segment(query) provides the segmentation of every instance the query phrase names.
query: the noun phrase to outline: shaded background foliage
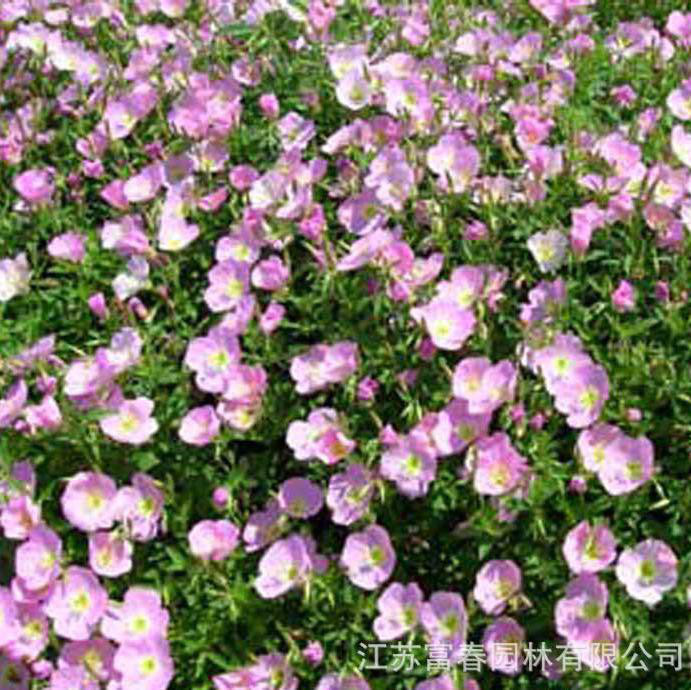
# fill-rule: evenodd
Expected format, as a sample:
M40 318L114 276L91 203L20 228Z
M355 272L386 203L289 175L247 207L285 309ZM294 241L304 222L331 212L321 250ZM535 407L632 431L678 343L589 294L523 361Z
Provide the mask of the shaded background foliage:
M173 690L211 688L210 676L251 661L252 655L273 650L296 652L310 639L322 640L326 651L325 668L338 670L359 665L358 643L371 641L376 597L354 587L334 568L315 583L306 604L298 593L268 603L251 589L259 555L237 552L223 564L202 565L188 554L186 533L197 520L215 516L209 495L216 485L229 486L233 498L227 516L240 525L269 498L283 479L302 472L325 487L329 468L297 462L283 440L287 424L325 403L347 413L359 460L376 463L378 423L370 408L355 399L354 383L306 398L296 394L288 374L290 359L312 343L349 338L359 342L363 364L357 376L372 375L381 381L375 415L402 431L417 423L424 411L441 408L450 393L446 370L457 362L457 354L440 353L432 363L422 363L415 349L421 335L409 327L405 307L366 291L365 274L320 274L299 241L291 250L293 277L284 325L268 340L253 325L242 343L248 363L262 363L271 381L260 424L244 435L226 431L211 447L193 448L177 439L176 425L187 409L206 400L180 365L187 342L215 322L201 299L216 240L241 216L242 199L236 192L217 214L198 214L201 237L188 249L153 269L154 288L168 288L168 302L154 289L143 295L151 317L134 325L131 315L114 309L103 327L86 310L86 298L95 291L109 292L119 261L99 247L98 230L112 213L98 195L100 183L86 181L81 200L69 200L66 176L80 164L74 143L94 127L94 118L68 123L46 111L45 126L58 132L50 145L30 148L21 169L49 160L58 170L59 204L31 215L14 213L11 180L20 168L0 166L0 253L5 256L26 250L34 272L31 294L0 307L0 357L4 358L45 334L57 334L57 352L66 362L96 349L129 320L144 337L143 358L126 380L126 396L147 395L154 399L161 430L142 451L114 444L99 433L96 416L76 412L61 398L66 425L58 432L29 438L6 432L0 435L2 463L29 457L38 467L40 503L49 522L58 527L70 554L86 559L85 540L61 522L58 501L65 479L81 469L99 468L124 483L137 470L147 471L166 485L166 536L137 549L131 581L160 588L171 614L171 642L177 669ZM445 460L427 498L410 501L389 488L376 509L377 521L389 530L399 558L393 580L417 580L427 595L439 589L469 593L479 566L489 558L512 558L523 567L525 592L532 604L517 615L531 641L553 642L553 605L570 577L560 549L566 531L581 519L606 519L623 546L652 535L667 541L681 558L679 582L688 583L691 500L688 441L691 431L691 309L687 303L667 308L652 299L654 282L666 279L675 295L689 288L689 249L672 255L657 249L641 218L600 232L583 261L572 260L563 273L570 299L560 326L579 335L593 358L607 369L613 390L604 415L633 435L647 434L655 446L659 476L636 493L614 499L593 483L584 497L567 492L568 479L578 470L572 454L576 436L555 413L540 432L512 427L514 441L538 474L528 499L516 503L517 521L501 524L487 501L457 480L458 457ZM570 209L585 200L572 179L564 175L551 182L547 199L526 209L477 207L467 198L441 198L439 221L431 232L418 226L409 212L396 217L412 247L445 251L445 266L489 262L510 267L511 279L499 312L486 320L486 337L474 336L466 350L496 359L513 356L522 336L517 324L518 307L540 276L524 244L533 232L569 223ZM227 140L232 163L249 162L264 171L280 151L275 131L258 113L257 95L273 89L286 112L292 109L316 120L318 134L310 153L350 115L335 101L330 74L319 46L294 54L287 44L298 30L283 17L271 14L258 29L215 43L201 61L222 71L243 54L265 58L275 67L275 77L246 92L242 122ZM616 65L599 48L579 62L575 95L559 115L554 140L566 140L585 127L602 135L630 117L611 106L606 97L613 86L630 81L639 93L639 106L661 105L684 68L683 55L661 72L642 56ZM632 600L610 576L612 618L629 639L653 649L658 642L679 642L689 618L681 586L652 611ZM591 672L553 684L535 675L507 679L486 673L477 678L485 688L630 688L691 687L688 674L656 669L647 674L604 677ZM138 127L131 141L117 143L105 156L107 179L133 173L146 162L142 146L164 135L172 148L183 147L154 114ZM484 4L507 15L512 28L549 30L527 2L448 3L432 0L433 37L444 38L448 18ZM594 13L602 36L619 22L650 16L660 26L679 1L598 2ZM332 30L340 40L357 40L367 25L375 43L391 30L386 20L373 20L358 2L347 2ZM76 267L50 261L44 249L51 236L76 228L90 236L86 263ZM338 554L349 530L332 525L324 511L309 527L323 553ZM634 314L617 314L608 297L622 276L635 280L640 299ZM518 387L528 415L552 407L548 394L528 373ZM484 173L510 172L512 164L491 140L480 140ZM414 674L371 674L372 690L409 688L424 675L424 668ZM469 243L460 237L463 223L477 217L492 227L492 243ZM10 542L0 540L0 584L5 584L12 570ZM123 64L128 50L101 30L96 40ZM32 87L42 97L54 97L65 84L38 76ZM668 140L671 119L665 116L660 137L645 143L646 153L655 157ZM331 241L337 245L345 239L324 189ZM394 374L422 364L418 385L402 388ZM313 687L322 670L295 663L305 687ZM487 617L471 609L471 639L478 642ZM318 91L319 111L309 110L299 95L306 89ZM641 423L621 422L629 406L643 410ZM124 581L107 582L111 594L122 595ZM504 411L496 428L512 426ZM433 189L422 186L418 196L432 197ZM11 381L0 371L1 386Z

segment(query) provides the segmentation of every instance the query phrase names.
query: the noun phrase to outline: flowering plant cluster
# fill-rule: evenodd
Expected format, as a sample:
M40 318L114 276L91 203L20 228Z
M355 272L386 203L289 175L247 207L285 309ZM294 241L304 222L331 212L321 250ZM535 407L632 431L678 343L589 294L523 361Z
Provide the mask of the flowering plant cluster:
M691 302L691 15L673 1L617 3L579 0L396 3L392 0L3 0L0 4L0 199L0 690L478 690L482 688L665 687L691 656L688 462L691 458ZM403 661L392 668L361 658L371 640L375 650L395 644ZM632 655L647 648L664 650L664 664L636 664Z
M81 471L67 482L60 501L64 519L76 529L88 534L88 568L70 561L61 537L43 521L41 506L35 501L36 475L30 462L19 462L12 467L10 477L1 487L2 506L0 519L5 539L21 542L15 549L14 575L9 587L0 587L0 649L3 655L3 687L26 687L30 677L47 680L49 688L60 689L81 688L119 690L128 687L165 689L171 680L173 664L167 640L168 614L157 591L152 588L129 586L121 602L111 598L98 577L118 578L132 570L133 541L149 541L157 535L162 511L163 495L149 475L135 474L131 485L119 489L108 475ZM60 642L55 662L47 657L51 644L51 630Z

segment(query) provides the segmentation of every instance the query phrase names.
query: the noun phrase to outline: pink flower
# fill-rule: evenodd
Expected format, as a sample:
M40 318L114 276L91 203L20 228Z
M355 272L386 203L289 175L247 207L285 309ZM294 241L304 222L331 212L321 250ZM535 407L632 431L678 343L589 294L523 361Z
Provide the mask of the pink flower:
M520 592L522 580L521 570L512 560L490 560L477 573L475 587L473 591L473 596L483 611L489 615L500 615L504 610L509 600Z
M36 604L20 604L17 608L17 618L13 619L11 610L4 609L2 589L0 591L0 616L5 622L5 633L8 627L12 629L13 623L19 623L19 628L15 630L15 637L3 644L3 632L0 630L0 644L8 657L14 659L22 659L27 662L36 660L48 645L49 641L49 623L40 606ZM0 628L4 627L0 623Z
M284 287L290 278L290 271L279 257L273 256L256 264L251 273L251 282L254 287L270 291L276 291Z
M315 345L302 355L293 358L290 368L290 375L296 383L296 389L298 393L305 395L321 390L333 384L342 382L354 373L358 365L358 347L356 343L347 341L342 341L332 345L322 344Z
M64 516L73 526L87 532L91 532L101 529L111 529L116 516L116 509L115 500L117 492L115 482L108 476L103 474L90 472L80 472L70 479L61 497L61 505Z
M323 661L324 655L324 651L323 647L319 641L311 641L303 648L302 653L303 658L313 667L318 666Z
M391 232L383 229L379 229L373 231L357 240L352 244L348 253L339 260L336 267L338 271L351 271L362 267L371 262L385 250L387 246L393 242L394 238Z
M100 422L101 430L109 437L117 441L134 445L141 445L147 442L157 431L159 426L155 419L151 417L154 406L153 401L145 397L140 397L135 399L123 401L119 406L116 414L104 417Z
M327 53L327 60L330 68L335 78L340 79L351 70L356 68L362 69L368 64L367 51L367 46L362 43L358 44L342 44L331 47Z
M85 667L68 665L53 670L50 676L50 690L70 690L73 688L80 688L80 690L99 690L98 682L91 677Z
M109 221L104 224L100 234L102 247L106 249L113 249L123 256L127 257L138 254L148 254L152 252L148 236L145 232L141 215L128 215L122 217L117 221Z
M370 525L360 532L354 533L347 537L340 559L341 564L351 582L357 586L367 590L374 590L380 586L391 576L396 562L396 555L394 551L387 531L378 525Z
M615 496L630 493L645 484L652 476L654 469L654 447L647 437L631 438L620 432L604 446L604 452L605 458L598 471L598 477L609 494Z
M252 167L248 165L237 165L230 170L229 177L229 181L233 188L239 191L244 191L250 188L253 183L259 178L259 173Z
M591 526L587 521L582 521L568 533L563 545L563 553L571 571L576 574L585 573L596 573L608 567L616 559L616 541L611 531L602 525Z
M467 459L467 463L471 466L473 473L473 486L479 494L498 496L504 495L515 489L524 478L528 471L526 459L515 450L506 434L499 432L476 441Z
M448 281L442 281L437 284L436 291L440 298L454 302L462 309L468 309L482 300L485 287L486 271L480 266L461 266L454 269Z
M131 177L124 183L123 190L123 194L129 203L145 202L153 199L157 194L163 183L162 165L157 162L144 167L139 173Z
M43 525L39 525L30 531L28 540L19 546L15 554L15 568L17 576L21 579L24 587L29 590L34 591L42 590L49 586L58 577L60 570L60 562L62 551L62 544L58 536L51 530Z
M151 540L156 536L163 509L164 495L158 486L156 481L146 474L136 472L131 479L131 486L125 486L119 490L116 499L116 508L118 519L122 521L128 536L136 541L146 542Z
M388 641L397 639L414 630L418 624L423 600L423 594L419 586L415 582L405 585L397 582L389 585L379 597L377 601L377 608L380 614L374 621L373 628L378 639L382 641Z
M113 207L121 211L126 211L129 206L128 202L124 194L124 181L120 180L114 180L102 188L99 195L101 198Z
M215 312L223 312L238 306L241 300L248 292L250 275L248 266L244 263L237 262L233 260L218 262L208 273L209 285L204 294L204 300L211 310Z
M683 13L675 9L668 17L666 25L666 31L677 39L681 46L688 49L691 45L691 13Z
M227 387L235 365L239 364L241 356L239 342L235 334L229 329L220 326L211 329L206 336L194 339L189 343L184 359L184 364L196 372L196 383L198 388L203 391L213 393L222 393Z
M336 98L340 104L351 110L359 110L365 107L369 104L372 97L372 88L369 81L362 70L356 68L348 71L338 82L336 86Z
M587 490L587 480L584 476L580 475L574 475L569 482L568 487L569 491L575 494L585 494Z
M616 576L625 586L629 595L652 606L660 602L664 593L676 587L678 577L677 568L677 557L669 546L660 540L648 539L633 547L622 551L616 566Z
M230 492L227 487L223 486L218 486L213 490L212 495L212 501L215 507L220 510L224 510L229 505L231 498Z
M668 109L676 117L684 121L691 120L691 80L686 79L680 87L671 91L666 101Z
M630 85L626 84L621 86L611 89L610 94L615 102L616 103L621 106L627 107L632 105L636 99L636 93Z
M491 421L492 413L480 413L474 414L469 411L467 400L460 398L455 398L437 414L435 422L431 429L431 436L438 454L443 456L456 454L462 452L473 441L486 435Z
M349 196L338 208L337 214L339 222L351 232L359 236L365 236L383 228L388 217L377 198L375 192L371 189L366 188L360 194Z
M283 319L286 311L285 307L276 302L271 302L260 317L259 322L260 329L265 335L269 335L275 331L278 327Z
M328 560L316 553L316 545L310 537L304 537L297 535L292 535L274 543L261 558L259 565L259 574L255 581L255 587L262 598L276 598L297 587L303 587L314 572L320 573L325 571L328 564Z
M466 642L468 629L468 616L463 598L459 594L452 592L439 591L432 594L427 602L422 604L420 617L429 643L436 645L448 645L450 648L447 653L448 658L451 663L455 663L461 660L465 653L464 647Z
M480 168L480 156L476 148L467 144L463 136L458 134L447 134L442 136L437 144L427 151L427 166L438 176L438 184L444 190L450 189L453 193L461 193L467 190Z
M53 430L59 428L62 423L62 416L59 408L54 398L46 394L38 405L34 405L26 406L23 411L24 418L29 427L30 433L34 433L39 429Z
M233 429L245 431L252 427L256 422L261 411L262 397L267 387L267 374L260 366L252 367L245 365L238 365L232 368L231 381L223 393L223 398L219 403L216 409L218 416Z
M307 421L294 421L288 427L286 438L287 444L293 449L296 459L305 460L316 458L327 464L333 464L339 461L354 449L356 444L346 437L341 428L337 412L330 408L318 408L310 413Z
M112 677L113 671L112 663L115 652L113 645L107 640L100 636L96 636L88 640L68 642L63 645L58 660L58 668L80 668L87 672L86 678L92 682L96 683L94 690L99 689L98 681L107 681ZM69 685L65 690L71 690L75 686Z
M242 690L249 687L259 689L263 687L267 690L298 690L298 681L288 660L284 655L276 653L259 656L254 664L226 674L214 676L212 679L216 690Z
M191 224L186 221L179 206L181 202L176 197L176 193L170 190L166 198L162 211L157 239L159 248L164 251L180 251L192 243L200 235L200 228L195 224Z
M54 178L55 172L53 168L34 169L28 170L16 176L13 181L13 187L22 197L28 203L34 205L46 204L50 201L55 190Z
M374 399L380 386L379 382L370 377L365 377L358 382L357 391L357 399L363 402L370 402Z
M570 231L570 238L572 250L579 256L583 256L589 247L592 235L594 231L604 226L606 219L605 212L601 210L597 204L590 203L582 207L571 210L572 225Z
M369 172L364 181L365 185L373 189L377 200L382 204L390 207L396 211L401 211L405 202L412 191L415 182L414 173L407 161L405 152L395 143L382 149L372 161L369 167Z
M433 343L436 347L447 350L456 350L460 349L473 332L476 324L476 319L472 310L459 307L457 303L441 298L435 298L425 306L412 311L410 316L422 320Z
M600 621L605 617L609 597L607 587L596 575L589 573L584 573L569 582L567 586L565 596L557 601L555 609L555 618L557 633L570 639L577 635L579 631L592 627L593 623Z
M102 618L106 610L108 599L106 591L102 588L94 574L89 570L75 566L70 566L58 582L55 590L45 605L45 612L54 622L55 632L62 637L72 640L87 640Z
M188 537L191 553L204 561L212 560L219 561L226 559L238 544L240 531L236 526L227 520L203 520L195 525L190 531Z
M64 233L53 238L48 245L47 250L52 257L77 263L81 263L85 256L86 250L85 246L86 242L85 236L77 233Z
M218 434L220 430L220 421L213 406L207 405L194 408L187 413L181 422L178 434L185 443L200 446L209 445Z
M169 613L162 607L160 594L154 590L140 587L130 587L126 592L122 603L110 602L101 624L102 633L108 638L119 644L155 637L166 637L169 620Z
M269 119L275 119L278 117L280 110L280 105L278 99L274 93L263 93L259 99L259 104L263 114Z
M655 299L664 304L668 303L670 298L669 285L664 281L658 281L655 285L654 296L655 294Z
M612 301L615 311L622 312L632 311L635 307L635 292L633 286L627 280L621 280L617 288L612 293Z
M283 514L280 509L278 502L274 499L270 499L264 510L258 511L251 514L244 527L242 536L245 543L245 548L247 552L254 552L266 546L277 539L281 534L283 526Z
M573 428L585 428L597 420L604 405L609 396L609 381L606 372L603 367L590 363L574 367L572 375L566 380L562 380L554 385L555 405L558 410L567 416L567 424Z
M294 112L290 112L277 122L277 125L282 146L285 151L295 148L302 150L307 147L310 140L315 136L316 130L314 122L305 118Z
M475 241L487 239L489 235L489 232L485 224L478 220L473 220L466 225L463 231L463 238L468 241Z
M361 464L355 463L347 466L345 472L332 475L329 483L326 501L327 505L332 512L332 520L335 524L344 525L349 525L355 522L364 515L374 494L375 488L373 474Z
M672 129L671 140L671 146L674 153L684 165L691 168L691 135L687 133L683 126L677 125Z
M612 667L617 657L619 639L617 633L609 620L604 617L585 626L580 626L571 630L571 635L568 641L573 653L585 666L597 671L603 672Z
M520 673L523 662L523 648L525 641L525 633L522 627L513 619L509 617L502 617L490 624L484 632L482 643L486 653L488 666L491 670L513 676Z
M503 404L512 400L514 396L517 383L517 372L514 366L507 360L503 360L493 365L486 357L471 357L462 360L457 366L453 374L452 384L454 396L466 400L469 412L473 414L491 413Z
M114 669L121 674L123 687L135 689L150 690L166 690L173 676L173 662L171 658L167 640L161 637L151 637L146 639L130 642L126 642L119 647L115 655L113 662Z
M416 434L412 433L406 437L402 437L399 442L388 449L382 454L380 466L381 475L385 478L395 482L398 489L402 494L410 498L420 497L427 493L429 485L436 477L437 467L437 461L428 444L424 443Z
M0 522L6 539L25 540L33 529L41 523L41 510L34 502L30 496L23 494L12 495L3 498L1 489L0 492Z
M132 559L133 547L131 543L117 532L112 532L92 532L89 536L89 565L96 574L106 577L118 577L132 570Z
M295 477L284 481L279 488L278 499L279 505L284 513L294 518L307 519L317 514L322 508L324 501L323 493L320 487L307 479L299 477Z

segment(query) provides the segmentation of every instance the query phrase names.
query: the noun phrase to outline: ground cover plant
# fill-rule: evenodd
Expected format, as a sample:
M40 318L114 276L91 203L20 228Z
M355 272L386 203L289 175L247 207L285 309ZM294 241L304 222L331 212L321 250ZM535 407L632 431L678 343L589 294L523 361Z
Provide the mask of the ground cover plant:
M2 0L0 18L0 690L40 688L55 690L472 690L494 688L691 688L690 451L691 14L682 2L555 0L389 2L369 0Z

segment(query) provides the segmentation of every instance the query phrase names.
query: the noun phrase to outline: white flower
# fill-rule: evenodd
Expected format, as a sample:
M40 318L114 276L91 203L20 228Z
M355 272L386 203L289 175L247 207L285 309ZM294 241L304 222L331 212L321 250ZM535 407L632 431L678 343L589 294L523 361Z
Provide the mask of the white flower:
M18 295L28 292L29 288L30 274L29 265L25 253L21 253L13 259L7 258L0 261L0 302L6 302Z
M527 245L542 272L556 271L562 264L565 257L568 244L566 236L558 230L551 230L545 233L537 233L528 239Z

